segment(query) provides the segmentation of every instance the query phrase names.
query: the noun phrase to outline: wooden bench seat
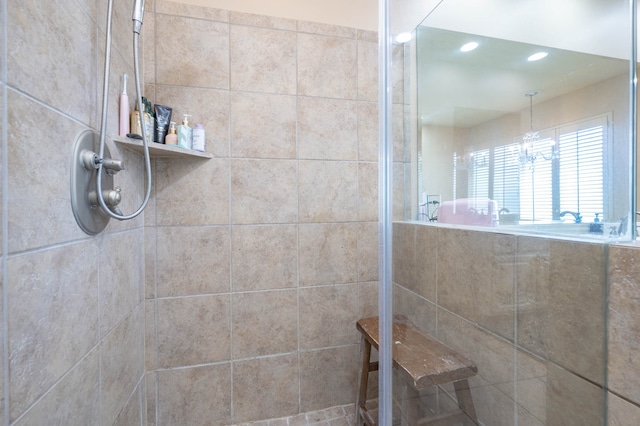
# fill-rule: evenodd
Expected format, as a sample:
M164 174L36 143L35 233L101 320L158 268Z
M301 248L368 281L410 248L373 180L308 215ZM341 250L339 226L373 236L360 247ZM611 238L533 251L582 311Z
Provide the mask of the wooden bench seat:
M477 374L477 368L471 360L422 332L405 317L395 316L393 323L392 333L393 341L393 366L399 371L404 383L402 402L402 425L412 426L419 425L452 425L458 423L469 425L478 424L467 379ZM378 370L378 362L370 363L371 347L378 349L380 344L378 316L358 320L356 325L362 336L362 364L359 388L356 403L356 420L358 425L363 424L375 426L376 422L366 408L366 397L369 372ZM418 390L448 383L454 384L459 409L448 413L417 419Z

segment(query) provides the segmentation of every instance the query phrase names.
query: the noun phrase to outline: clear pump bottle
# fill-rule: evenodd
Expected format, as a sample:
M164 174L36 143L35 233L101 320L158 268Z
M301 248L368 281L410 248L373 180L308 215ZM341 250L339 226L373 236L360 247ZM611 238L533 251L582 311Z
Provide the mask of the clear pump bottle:
M178 146L188 149L192 149L193 129L189 125L189 121L190 115L184 113L182 124L178 126L177 132L178 138Z

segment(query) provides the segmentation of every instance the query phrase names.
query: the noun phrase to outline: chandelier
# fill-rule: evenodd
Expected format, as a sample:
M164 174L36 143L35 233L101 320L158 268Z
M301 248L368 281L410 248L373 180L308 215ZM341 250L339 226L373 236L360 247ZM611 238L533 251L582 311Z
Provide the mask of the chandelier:
M539 132L533 130L533 97L539 93L535 90L525 93L525 96L529 97L530 115L530 130L523 135L522 142L519 147L518 159L521 166L529 165L532 169L538 157L548 161L552 160L558 157L555 141L552 139L548 142L551 149L549 154L539 151L536 152L536 149L540 149L540 137Z

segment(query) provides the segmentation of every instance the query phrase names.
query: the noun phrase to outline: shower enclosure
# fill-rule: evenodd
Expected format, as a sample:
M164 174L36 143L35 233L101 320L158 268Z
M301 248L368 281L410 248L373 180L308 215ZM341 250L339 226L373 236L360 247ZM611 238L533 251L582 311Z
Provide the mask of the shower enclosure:
M573 425L634 424L618 400L638 409L635 385L624 378L624 371L637 371L622 340L636 341L635 335L622 336L630 311L616 304L626 282L638 283L628 264L636 251L627 243L635 238L635 148L636 106L635 1L525 1L521 2L446 0L435 2L390 2L389 22L381 21L381 36L388 24L393 61L380 62L389 69L402 57L406 81L401 103L386 105L387 119L391 134L404 132L405 150L394 152L394 180L402 179L405 208L403 220L394 222L389 240L382 234L382 245L392 246L392 278L386 283L383 266L380 275L380 316L390 323L392 316L404 316L418 327L474 361L479 371L469 382L479 425ZM419 416L444 413L457 407L453 384L422 390L418 398ZM390 401L403 401L402 382L397 376L387 377L381 374L381 414L389 422L404 415ZM404 31L412 34L410 41L401 43L391 39ZM389 348L381 347L381 361L390 353ZM385 187L381 180L381 203Z

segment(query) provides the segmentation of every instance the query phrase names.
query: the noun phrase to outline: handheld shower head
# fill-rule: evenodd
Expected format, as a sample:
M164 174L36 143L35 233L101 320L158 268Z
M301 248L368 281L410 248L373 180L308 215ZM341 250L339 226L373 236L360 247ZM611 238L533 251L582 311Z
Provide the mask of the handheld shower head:
M140 34L143 19L144 11L144 6L145 0L135 0L134 5L132 16L133 24L133 31L138 34Z

